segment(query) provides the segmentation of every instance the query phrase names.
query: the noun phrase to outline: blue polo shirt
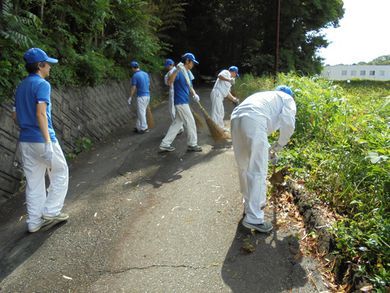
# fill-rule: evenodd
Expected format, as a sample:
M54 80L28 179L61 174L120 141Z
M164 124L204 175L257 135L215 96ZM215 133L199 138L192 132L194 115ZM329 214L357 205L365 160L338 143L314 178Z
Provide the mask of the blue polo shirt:
M36 115L37 109L37 104L44 101L47 105L46 111L48 123L48 129L51 140L54 142L56 141L55 133L52 125L51 110L51 103L50 99L51 89L50 83L48 82L37 74L31 74L21 82L17 88L15 96L15 104L18 123L20 130L19 141L23 142L42 143L46 142L40 130Z
M179 71L174 81L174 104L176 105L185 104L189 104L189 97L190 89L185 78L184 74L180 71Z
M147 73L141 70L140 70L138 71L137 71L133 74L131 82L132 86L136 86L137 90L137 95L138 97L143 96L150 96L150 90L149 92L150 82L149 77Z

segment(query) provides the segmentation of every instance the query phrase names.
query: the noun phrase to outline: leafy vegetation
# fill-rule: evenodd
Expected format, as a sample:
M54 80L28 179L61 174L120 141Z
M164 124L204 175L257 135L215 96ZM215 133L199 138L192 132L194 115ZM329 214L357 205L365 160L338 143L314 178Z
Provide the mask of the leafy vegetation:
M384 55L379 57L378 57L371 61L366 63L364 62L359 62L359 65L390 65L390 55Z
M178 53L188 50L193 51L200 61L199 67L203 74L215 74L222 68L235 64L247 72L257 75L273 72L275 55L277 18L277 1L259 0L248 0L234 1L212 0L205 1L193 0L188 0L185 17L185 25L177 27L169 32L173 40L174 47ZM318 0L310 1L290 0L292 1L281 1L280 14L280 68L282 72L296 71L304 73L319 73L321 69L321 58L316 53L319 48L327 46L327 42L320 32L321 28L337 26L339 20L343 15L342 0L334 0L322 1Z
M296 94L297 112L296 131L289 145L283 152L283 156L280 165L289 165L293 176L305 182L306 188L312 191L313 197L330 207L343 218L331 229L336 238L335 256L341 270L337 273L344 275L344 279L354 284L363 279L370 281L379 291L389 285L390 275L390 173L389 158L390 154L389 135L390 101L390 82L354 81L347 83L335 83L314 77L300 77L290 74L279 76L278 82L292 86ZM236 84L236 90L239 96L244 97L256 91L272 89L274 87L270 78L257 79L251 76L245 76Z
M93 145L93 143L91 139L87 137L81 137L76 141L76 145L72 152L68 152L66 155L66 157L68 160L72 160L77 157L77 155L85 151L88 151L92 149Z
M222 68L234 63L244 70L257 74L273 72L275 49L276 15L276 2L247 0L243 1L145 0L71 0L67 1L59 0L46 1L30 0L21 1L11 0L2 0L0 4L0 102L11 98L14 89L25 73L22 60L23 52L30 47L41 47L51 55L60 58L60 66L55 66L52 71L52 83L57 86L74 86L95 85L111 79L123 79L129 76L128 64L131 59L138 59L145 70L152 72L161 69L162 59L169 52L174 51L173 57L177 59L186 51L193 51L201 61L200 68L204 73L214 74ZM302 4L300 0L282 2L280 24L280 71L296 70L303 73L319 72L321 68L321 59L316 54L317 49L328 44L319 31L324 27L337 26L339 19L343 16L342 0L313 1Z
M101 0L74 0L64 1L60 0L44 1L28 0L22 1L2 0L0 6L0 102L11 99L15 88L22 77L26 75L22 58L24 51L30 47L39 47L45 50L48 54L59 58L61 66L54 66L51 73L52 83L57 86L82 86L99 84L108 80L123 80L129 76L129 60L136 59L141 63L143 68L151 72L160 70L163 57L170 48L169 39L165 32L173 26L180 24L183 18L184 5L180 2L153 0L148 1L138 0L123 0L119 1Z

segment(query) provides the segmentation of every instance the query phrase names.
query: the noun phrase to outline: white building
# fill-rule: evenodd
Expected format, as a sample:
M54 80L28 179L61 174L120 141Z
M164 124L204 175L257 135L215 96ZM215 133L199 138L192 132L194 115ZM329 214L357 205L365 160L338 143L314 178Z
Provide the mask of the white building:
M334 80L348 80L357 79L372 80L385 81L390 80L390 65L337 65L333 66L325 66L321 74L321 76L327 79Z

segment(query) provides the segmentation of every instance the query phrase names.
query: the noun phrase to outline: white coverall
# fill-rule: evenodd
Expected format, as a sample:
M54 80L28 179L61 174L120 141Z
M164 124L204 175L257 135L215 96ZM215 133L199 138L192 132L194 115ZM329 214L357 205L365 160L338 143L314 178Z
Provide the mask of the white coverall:
M58 142L52 142L53 154L50 169L45 160L40 155L44 153L45 143L36 143L20 142L20 149L22 156L22 163L26 179L26 199L28 215L27 223L29 228L32 229L40 225L42 216L56 216L61 212L64 202L68 187L68 167L61 148ZM46 195L45 176L47 169L50 181L50 185Z
M239 171L240 189L243 195L245 204L245 216L244 221L253 224L262 224L264 221L264 214L263 209L266 203L266 179L268 167L268 156L270 147L267 136L273 132L279 129L280 133L278 140L278 144L282 146L286 145L294 131L295 127L296 104L293 98L289 95L280 91L269 91L265 92L259 92L250 96L235 108L231 116L231 126L232 140L235 157Z
M211 109L211 117L214 122L222 128L224 128L224 113L225 115L223 103L224 98L228 96L231 88L231 84L229 81L225 81L218 78L214 85L210 95L211 100L212 104ZM222 76L228 79L233 78L228 70L222 70L218 75L218 77Z

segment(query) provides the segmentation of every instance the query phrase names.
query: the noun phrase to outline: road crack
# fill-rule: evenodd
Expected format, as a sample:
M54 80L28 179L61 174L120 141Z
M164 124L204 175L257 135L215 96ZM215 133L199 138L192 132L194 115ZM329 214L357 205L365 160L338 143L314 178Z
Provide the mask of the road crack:
M196 270L209 269L209 268L217 266L215 264L207 266L202 266L182 265L178 265L158 264L153 264L155 265L129 267L117 270L99 270L98 272L102 274L108 274L113 275L125 273L131 271L139 271L152 269L157 268L172 268L176 269L181 268Z

